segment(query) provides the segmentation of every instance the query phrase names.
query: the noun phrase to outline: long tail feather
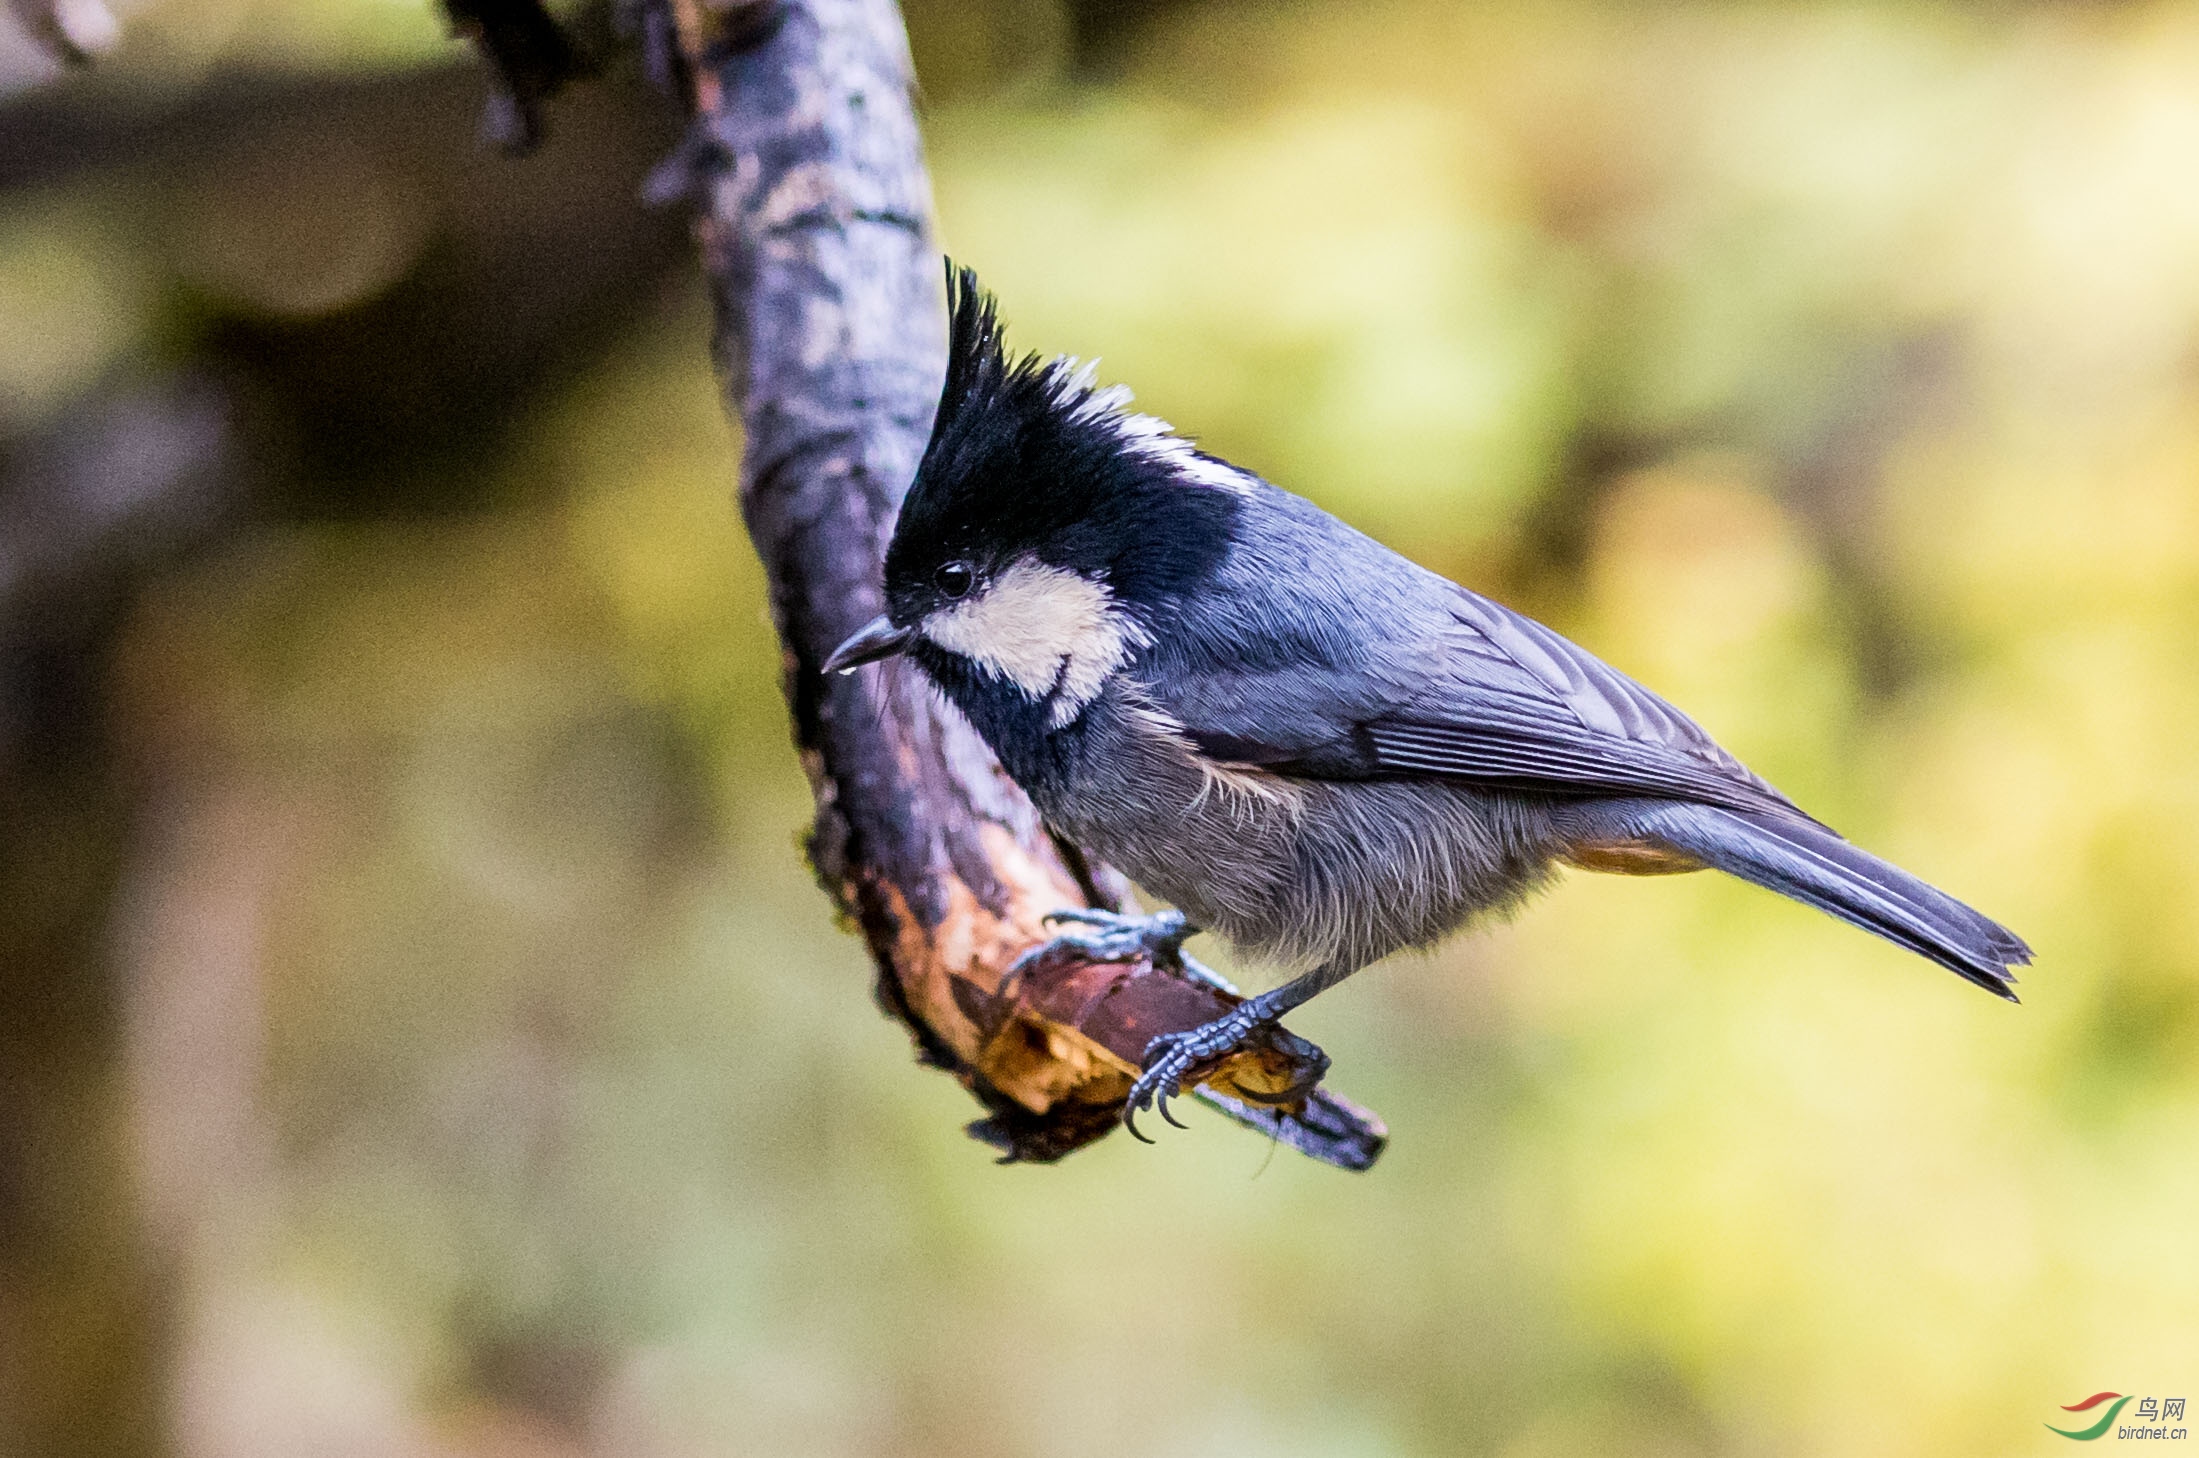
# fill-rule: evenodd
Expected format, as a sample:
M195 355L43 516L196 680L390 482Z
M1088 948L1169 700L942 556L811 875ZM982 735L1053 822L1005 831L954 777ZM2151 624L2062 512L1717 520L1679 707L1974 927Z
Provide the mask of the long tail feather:
M1920 954L1994 994L2015 1002L2013 967L2030 964L2032 951L2016 934L1905 871L1862 850L1812 820L1769 812L1744 812L1685 802L1642 800L1610 805L1629 833L1826 912Z

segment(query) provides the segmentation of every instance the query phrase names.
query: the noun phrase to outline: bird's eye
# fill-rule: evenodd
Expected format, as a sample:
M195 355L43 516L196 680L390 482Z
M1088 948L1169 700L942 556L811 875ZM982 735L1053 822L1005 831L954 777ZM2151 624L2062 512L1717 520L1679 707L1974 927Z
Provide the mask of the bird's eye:
M940 591L949 598L959 599L969 592L974 582L974 572L968 564L958 561L952 561L940 566L935 574L935 582Z

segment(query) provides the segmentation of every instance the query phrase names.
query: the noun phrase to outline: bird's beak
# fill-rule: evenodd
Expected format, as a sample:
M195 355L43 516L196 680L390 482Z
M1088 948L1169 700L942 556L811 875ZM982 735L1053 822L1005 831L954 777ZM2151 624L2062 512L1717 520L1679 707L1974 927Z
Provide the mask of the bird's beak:
M854 632L834 650L822 667L826 675L850 673L859 666L903 652L913 635L912 630L895 625L888 616L881 615Z

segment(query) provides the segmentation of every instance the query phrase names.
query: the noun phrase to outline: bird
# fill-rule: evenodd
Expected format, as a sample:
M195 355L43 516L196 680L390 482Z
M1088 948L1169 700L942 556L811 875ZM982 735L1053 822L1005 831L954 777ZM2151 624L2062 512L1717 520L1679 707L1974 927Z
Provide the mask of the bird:
M1546 626L1416 564L1308 501L1199 448L1072 357L1010 356L995 301L969 268L947 264L948 364L931 433L883 554L884 613L851 633L824 662L828 674L902 656L973 726L1056 835L1111 864L1176 909L1146 917L1068 908L1049 920L1086 924L1056 937L1110 958L1174 952L1199 928L1294 976L1205 1025L1153 1038L1123 1109L1127 1126L1149 1108L1176 1124L1168 1099L1262 1028L1387 954L1433 944L1469 923L1510 913L1566 866L1627 875L1720 870L1872 932L2007 1000L2031 949L2002 925L1835 833L1742 764L1674 706Z

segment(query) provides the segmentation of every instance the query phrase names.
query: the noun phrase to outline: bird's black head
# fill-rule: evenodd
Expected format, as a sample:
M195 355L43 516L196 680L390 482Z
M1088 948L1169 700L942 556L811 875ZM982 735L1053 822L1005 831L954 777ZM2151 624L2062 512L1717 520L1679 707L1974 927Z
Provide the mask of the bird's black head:
M1066 723L1164 627L1176 604L1205 581L1228 548L1232 524L1255 483L1249 476L1197 451L1160 421L1127 411L1127 389L1094 387L1091 370L1069 359L1009 358L993 304L970 270L949 267L950 346L945 382L930 440L902 509L884 564L888 616L848 641L828 666L843 668L906 648L959 700L967 690L1013 694L1045 709L1053 725Z

